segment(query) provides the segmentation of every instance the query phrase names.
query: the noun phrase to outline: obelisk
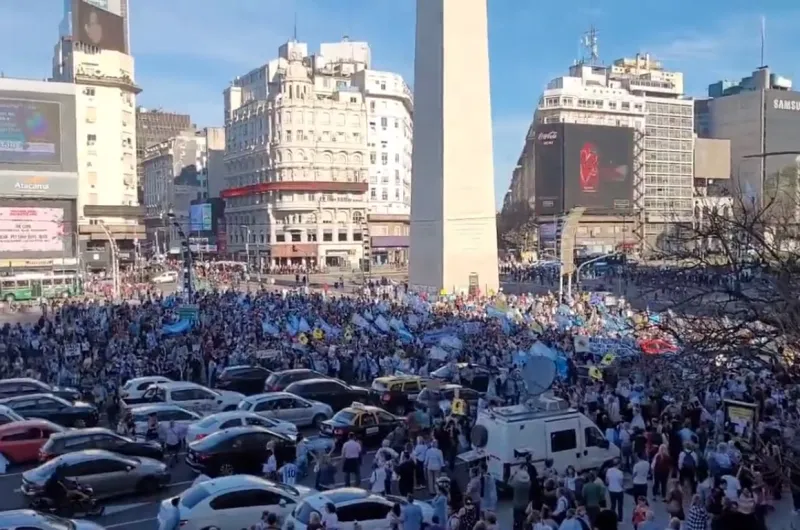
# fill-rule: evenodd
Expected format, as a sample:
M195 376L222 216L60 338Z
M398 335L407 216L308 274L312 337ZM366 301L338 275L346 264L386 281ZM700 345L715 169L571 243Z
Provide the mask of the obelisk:
M430 292L463 292L478 288L484 294L498 289L497 239L496 230L487 15L487 0L417 0L415 50L414 95L414 123L410 241L410 259L409 282L413 288Z

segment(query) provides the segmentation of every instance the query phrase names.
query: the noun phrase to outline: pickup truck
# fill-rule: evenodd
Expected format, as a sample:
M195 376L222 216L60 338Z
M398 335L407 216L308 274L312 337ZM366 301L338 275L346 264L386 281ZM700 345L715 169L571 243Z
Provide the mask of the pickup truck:
M150 385L144 393L141 398L121 401L121 407L126 410L134 406L161 403L171 404L201 415L207 415L225 411L235 410L240 402L246 397L242 393L220 390L212 390L196 383L186 382L169 382Z

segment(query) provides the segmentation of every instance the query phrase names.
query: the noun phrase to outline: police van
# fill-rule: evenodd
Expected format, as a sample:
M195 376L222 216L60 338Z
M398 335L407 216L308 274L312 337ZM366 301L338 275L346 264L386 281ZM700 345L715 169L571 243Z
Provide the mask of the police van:
M545 471L546 461L551 460L553 468L562 474L569 465L579 472L590 469L601 469L620 456L619 448L609 443L595 423L582 413L569 407L567 402L558 398L541 396L525 404L491 408L479 411L476 423L471 434L472 450L458 457L467 463L485 462L489 473L500 484L507 484L513 472L530 461L541 475Z

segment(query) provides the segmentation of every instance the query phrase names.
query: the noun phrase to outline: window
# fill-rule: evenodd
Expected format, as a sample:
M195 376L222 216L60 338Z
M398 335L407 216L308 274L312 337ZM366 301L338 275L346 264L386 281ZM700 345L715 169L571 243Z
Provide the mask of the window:
M400 156L397 152L395 155L395 163L399 163L400 161Z
M381 127L385 129L388 125L388 119L385 117L381 117L380 124L381 122Z
M226 429L228 428L241 426L241 419L239 418L235 418L225 422L219 426L219 429Z
M276 234L276 242L280 243L285 242L285 234Z
M375 188L371 188L370 191L370 198L373 200L377 199L377 191Z
M385 201L388 200L388 190L384 188L381 192L381 200Z
M86 142L88 146L92 146L96 144L97 138L95 134L87 134Z
M221 510L262 506L268 506L280 503L280 496L272 492L258 489L247 489L226 493L219 496L212 500L209 504L213 510Z
M340 231L338 234L338 241L340 242L344 242L348 241L348 233L345 231Z
M567 430L551 432L550 435L550 442L551 452L555 453L577 449L577 438L575 429L567 429Z
M266 400L260 402L256 404L255 408L253 410L256 412L271 410L277 408L278 400Z
M245 424L249 426L255 426L266 427L268 428L274 425L264 418L254 418L250 417L245 419Z
M10 442L32 440L36 440L42 437L39 429L33 428L19 432L7 435L2 438L2 442Z
M601 447L604 445L605 439L601 433L596 427L592 426L593 427L585 427L585 439L587 447Z
M332 232L328 231L327 231L323 233L323 242L332 242L333 240L333 236Z
M157 415L159 421L168 421L172 420L179 421L194 421L198 418L185 411L179 410L173 410L169 411L165 411Z
M171 397L172 401L190 401L195 399L194 394L194 389L186 389L184 390L176 390L171 393Z
M382 153L381 156L382 165L388 165L388 154L386 153Z
M392 505L369 501L367 502L360 502L344 506L337 507L337 514L339 522L370 521L385 520Z
M370 153L370 162L371 164L375 164L376 162L376 151L375 153L374 151Z
M409 381L404 383L404 389L403 387L404 392L419 392L420 390L420 386L419 381Z
M372 426L376 424L376 420L374 414L370 413L365 413L361 415L360 420L360 425L363 426Z

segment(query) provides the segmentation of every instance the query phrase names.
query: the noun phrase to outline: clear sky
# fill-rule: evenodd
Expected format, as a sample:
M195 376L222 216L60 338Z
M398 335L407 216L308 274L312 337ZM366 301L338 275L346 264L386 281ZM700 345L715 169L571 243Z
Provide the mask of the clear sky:
M728 0L721 2L630 0L601 1L581 0L489 0L489 18L496 194L499 205L506 190L536 103L547 81L563 73L579 55L579 39L592 23L598 28L600 60L608 61L638 52L652 54L669 68L685 72L687 93L702 97L708 84L720 79L739 79L760 65L760 16L766 16L766 62L777 72L794 78L799 85L800 51L796 29L800 26L800 4L795 0ZM136 63L135 80L144 90L139 99L140 105L190 113L199 126L222 125L222 91L232 79L276 56L278 46L292 36L295 14L298 21L298 36L315 50L320 42L338 41L343 35L371 43L374 68L400 72L413 85L414 27L414 0L131 0L131 41ZM63 14L63 0L0 0L0 70L8 77L45 78L50 74L53 48L57 40L59 22Z

